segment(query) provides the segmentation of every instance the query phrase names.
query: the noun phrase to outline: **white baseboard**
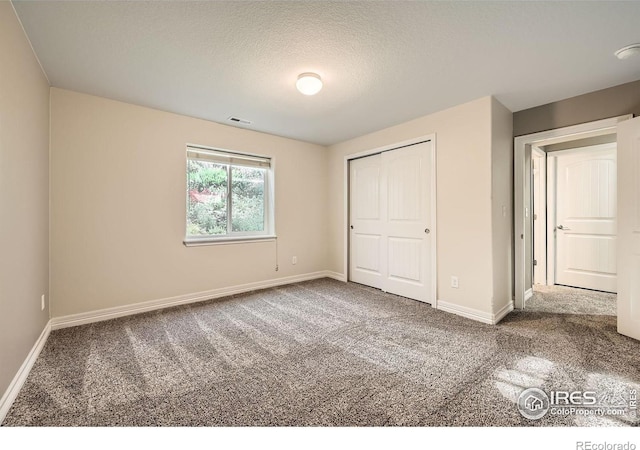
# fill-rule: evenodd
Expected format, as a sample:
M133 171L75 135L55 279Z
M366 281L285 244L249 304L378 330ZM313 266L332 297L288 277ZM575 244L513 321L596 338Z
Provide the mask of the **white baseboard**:
M347 282L347 276L344 274L332 271L326 271L327 275L326 276L333 279L344 282Z
M533 297L533 288L529 288L531 289L526 290L524 294L524 300L525 302L531 298Z
M98 310L52 318L51 325L52 330L92 323L135 314L186 304L199 302L222 297L278 286L327 277L343 280L338 273L327 271L319 271L311 273L267 280L183 295Z
M493 318L491 314L482 311L467 307L448 302L441 300L437 300L437 309L447 312L455 314L467 318L488 324L493 324Z
M508 314L514 310L514 303L512 300L497 312L493 314L493 324L497 324L498 323Z
M487 324L492 325L496 324L510 312L513 310L513 303L511 302L503 307L501 310L493 314L448 302L441 300L437 300L437 309Z
M0 400L0 424L3 422L13 403L17 397L27 378L33 366L46 342L51 330L51 321L49 321L45 327L13 379Z

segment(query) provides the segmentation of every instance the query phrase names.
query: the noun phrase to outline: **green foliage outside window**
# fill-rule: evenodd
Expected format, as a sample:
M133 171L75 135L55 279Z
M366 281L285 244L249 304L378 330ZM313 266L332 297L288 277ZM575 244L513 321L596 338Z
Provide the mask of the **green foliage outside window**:
M206 161L188 160L188 203L187 236L218 236L230 233L259 232L264 231L265 193L266 169L224 165ZM231 213L231 227L228 226L229 220L229 213ZM227 205L230 197L231 205ZM229 190L229 181L231 185Z
M232 167L232 232L255 232L264 230L264 198L265 170L243 167Z

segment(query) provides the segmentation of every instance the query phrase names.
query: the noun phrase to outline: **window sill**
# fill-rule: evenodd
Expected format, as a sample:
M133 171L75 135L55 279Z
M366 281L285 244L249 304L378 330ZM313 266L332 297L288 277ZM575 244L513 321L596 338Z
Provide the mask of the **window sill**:
M238 236L230 237L208 238L199 238L185 239L182 243L187 247L200 246L219 245L236 244L256 242L264 242L275 241L277 237L274 235L266 235L262 236Z

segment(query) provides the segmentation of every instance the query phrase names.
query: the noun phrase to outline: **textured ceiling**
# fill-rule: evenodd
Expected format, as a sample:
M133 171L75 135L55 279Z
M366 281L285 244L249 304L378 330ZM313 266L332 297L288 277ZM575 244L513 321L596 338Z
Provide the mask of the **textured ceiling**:
M254 122L247 128L322 144L332 144L487 95L493 95L513 111L640 79L640 58L620 61L612 55L617 48L640 41L640 2L245 2L174 2L14 1L15 7L52 85L223 123L232 115ZM317 96L307 97L294 90L297 74L308 71L320 73L326 85Z

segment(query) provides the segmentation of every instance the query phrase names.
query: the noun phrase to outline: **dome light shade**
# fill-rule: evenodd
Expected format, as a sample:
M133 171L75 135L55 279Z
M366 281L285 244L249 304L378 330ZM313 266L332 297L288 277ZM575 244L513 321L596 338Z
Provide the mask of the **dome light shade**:
M323 84L321 78L318 74L307 72L309 73L303 73L299 75L296 84L297 89L303 94L309 96L317 94L322 88Z
M636 43L622 48L618 50L614 53L617 58L622 60L627 59L635 55L640 55L640 43Z

